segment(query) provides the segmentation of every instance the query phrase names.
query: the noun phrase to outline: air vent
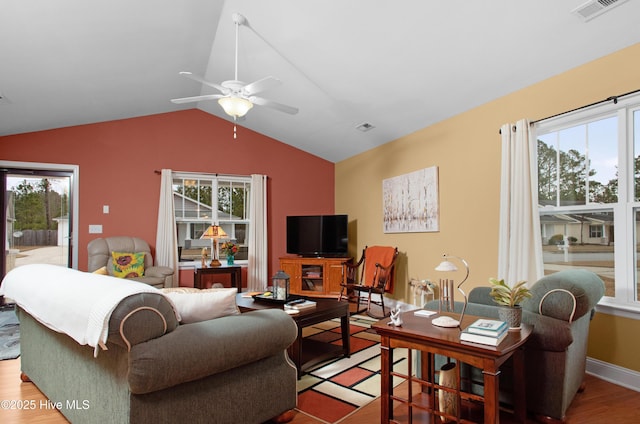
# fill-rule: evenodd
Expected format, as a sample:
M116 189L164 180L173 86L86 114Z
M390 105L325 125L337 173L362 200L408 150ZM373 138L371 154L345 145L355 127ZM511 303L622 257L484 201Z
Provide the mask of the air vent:
M366 122L364 122L355 127L357 128L356 129L362 132L366 132L376 127L372 125L373 124Z
M573 10L572 13L583 19L584 22L587 22L604 13L611 10L616 7L628 1L629 0L590 0Z

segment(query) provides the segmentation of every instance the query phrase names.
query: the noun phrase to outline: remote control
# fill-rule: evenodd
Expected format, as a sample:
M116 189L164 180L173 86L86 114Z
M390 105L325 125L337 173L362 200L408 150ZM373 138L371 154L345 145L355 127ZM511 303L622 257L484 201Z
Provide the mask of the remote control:
M305 299L296 299L298 300L294 300L287 303L289 305L294 305L303 303L307 300Z

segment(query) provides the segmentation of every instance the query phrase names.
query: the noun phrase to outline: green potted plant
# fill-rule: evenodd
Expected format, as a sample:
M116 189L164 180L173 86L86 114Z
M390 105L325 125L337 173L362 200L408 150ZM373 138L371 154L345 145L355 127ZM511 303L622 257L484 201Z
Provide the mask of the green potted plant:
M526 281L520 281L512 287L506 284L504 279L498 280L495 278L490 278L491 288L490 295L494 302L503 307L498 309L499 319L508 323L510 329L519 329L521 324L522 315L521 302L527 298L531 298L531 293L526 285Z

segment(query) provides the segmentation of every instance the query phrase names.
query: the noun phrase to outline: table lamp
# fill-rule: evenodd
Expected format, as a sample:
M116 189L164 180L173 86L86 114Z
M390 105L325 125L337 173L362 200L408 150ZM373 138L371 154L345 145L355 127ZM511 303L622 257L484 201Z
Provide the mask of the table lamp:
M211 255L212 259L210 263L210 267L218 267L222 265L219 260L218 249L218 240L222 238L228 237L224 230L218 225L212 225L207 228L204 234L199 238L204 239L212 239L212 251Z
M459 320L446 316L439 317L432 320L433 325L444 327L458 327L462 321L464 316L468 301L467 294L460 288L469 276L469 267L467 262L460 257L444 254L443 260L434 270L444 272L453 272L458 271L457 266L448 259L453 258L460 260L464 265L466 269L466 275L457 286L457 290L464 296L464 305ZM439 292L439 313L444 309L450 312L454 311L454 293L453 289L454 281L451 279L440 279Z

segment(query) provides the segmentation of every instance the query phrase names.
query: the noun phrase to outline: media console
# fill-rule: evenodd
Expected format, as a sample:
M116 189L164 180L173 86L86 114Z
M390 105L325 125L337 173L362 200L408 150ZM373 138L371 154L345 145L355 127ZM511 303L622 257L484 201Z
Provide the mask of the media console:
M338 297L341 289L340 285L343 281L344 277L344 263L353 261L351 257L322 257L320 258L293 256L280 257L280 268L290 276L290 292L293 294L315 296Z

